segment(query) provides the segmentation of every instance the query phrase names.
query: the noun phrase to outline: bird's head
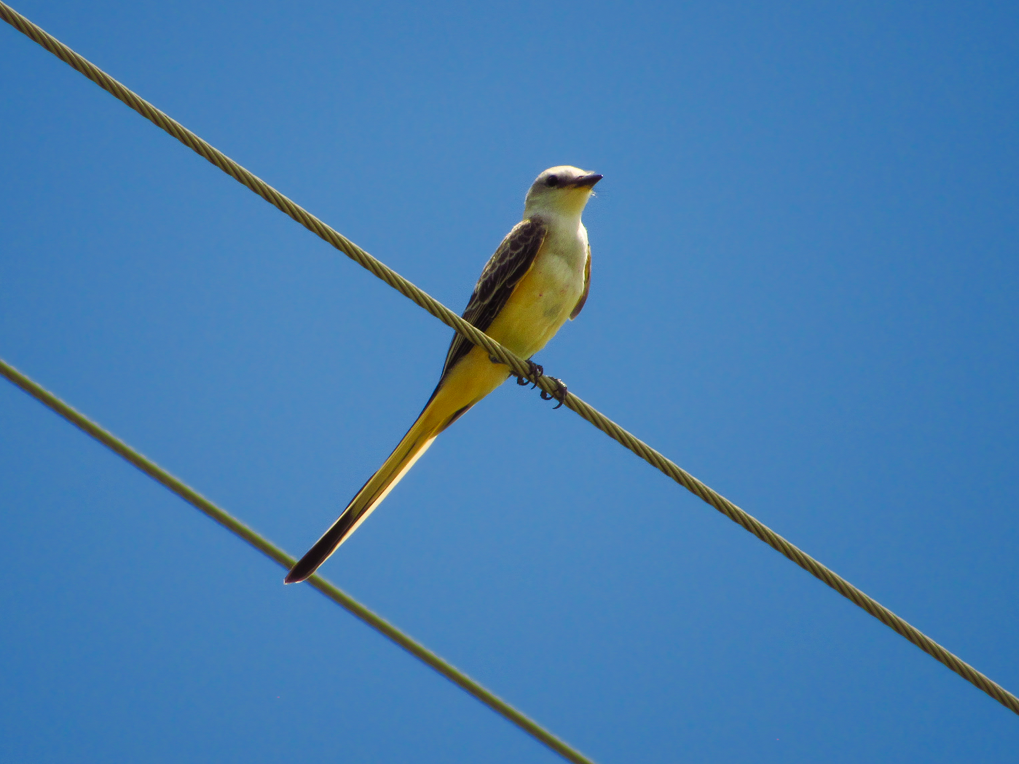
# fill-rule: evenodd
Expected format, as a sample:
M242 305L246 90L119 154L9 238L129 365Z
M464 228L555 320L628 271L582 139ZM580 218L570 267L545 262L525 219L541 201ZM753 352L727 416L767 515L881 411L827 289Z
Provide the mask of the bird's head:
M589 173L574 166L558 166L547 169L538 176L527 193L525 200L525 218L537 214L571 217L579 217L591 194L594 186L603 176L599 174Z

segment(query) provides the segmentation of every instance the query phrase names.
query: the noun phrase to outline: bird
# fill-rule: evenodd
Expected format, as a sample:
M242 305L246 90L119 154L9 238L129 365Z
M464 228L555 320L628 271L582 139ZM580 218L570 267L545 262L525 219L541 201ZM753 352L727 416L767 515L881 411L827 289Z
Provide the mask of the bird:
M533 382L543 373L541 367L530 361L568 320L576 318L587 301L590 286L591 254L587 231L580 217L601 175L565 165L549 168L538 175L525 196L523 219L507 234L485 266L461 317L528 362ZM453 336L438 383L420 414L388 458L357 493L331 527L292 568L284 580L289 584L307 580L367 518L430 446L434 439L467 411L509 378L511 370L458 333ZM556 379L561 404L565 396L565 386Z

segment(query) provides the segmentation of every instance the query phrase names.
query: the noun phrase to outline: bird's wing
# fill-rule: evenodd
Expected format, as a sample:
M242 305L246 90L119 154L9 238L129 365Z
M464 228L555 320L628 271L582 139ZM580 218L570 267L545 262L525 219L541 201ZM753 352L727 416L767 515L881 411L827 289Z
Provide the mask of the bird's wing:
M587 257L585 265L584 278L584 286L583 291L578 301L569 317L571 320L575 319L582 309L587 300L590 286L591 268L591 249L589 244L588 246Z
M481 331L486 331L507 301L514 288L530 269L544 240L547 228L541 218L533 217L519 223L509 232L484 268L462 317ZM443 377L465 356L469 353L474 344L457 332L452 340L443 369Z

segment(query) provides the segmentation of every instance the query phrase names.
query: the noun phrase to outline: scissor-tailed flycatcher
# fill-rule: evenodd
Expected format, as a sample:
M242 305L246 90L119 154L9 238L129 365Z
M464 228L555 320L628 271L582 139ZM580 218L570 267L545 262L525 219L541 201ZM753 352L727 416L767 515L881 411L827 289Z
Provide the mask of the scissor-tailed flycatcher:
M483 270L462 317L525 360L541 350L567 320L577 317L587 299L590 279L590 246L581 215L594 186L603 177L571 166L557 166L540 173L526 195L523 220L510 231ZM357 494L337 520L286 576L287 584L306 580L374 510L441 432L509 377L509 367L495 362L482 350L457 333L452 341L439 382L420 415L386 461Z

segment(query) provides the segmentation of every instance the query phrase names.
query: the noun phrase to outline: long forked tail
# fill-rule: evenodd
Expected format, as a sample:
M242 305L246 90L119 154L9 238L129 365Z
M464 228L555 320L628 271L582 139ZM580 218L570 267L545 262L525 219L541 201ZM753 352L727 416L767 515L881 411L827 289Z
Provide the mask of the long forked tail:
M429 447L437 435L468 409L469 405L450 415L447 407L438 405L439 388L393 452L384 463L355 496L337 520L303 557L295 564L286 577L285 584L302 582L311 576L359 526L388 494Z

